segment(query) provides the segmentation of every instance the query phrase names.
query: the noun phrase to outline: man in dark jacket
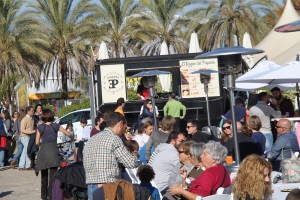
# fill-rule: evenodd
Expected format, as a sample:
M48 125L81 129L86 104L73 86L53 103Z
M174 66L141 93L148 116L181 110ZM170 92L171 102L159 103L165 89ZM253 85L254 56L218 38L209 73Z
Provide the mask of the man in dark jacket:
M187 124L186 129L188 133L189 137L189 139L194 141L198 143L201 142L207 143L208 142L208 138L205 135L205 133L203 133L200 131L199 130L199 125L197 121L195 120L190 120L186 122L188 123Z

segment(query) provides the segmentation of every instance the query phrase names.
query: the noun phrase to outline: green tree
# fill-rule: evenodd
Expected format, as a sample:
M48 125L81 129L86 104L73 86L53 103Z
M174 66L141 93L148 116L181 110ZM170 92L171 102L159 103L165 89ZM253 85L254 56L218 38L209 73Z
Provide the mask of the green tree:
M74 72L77 71L79 75L87 74L90 60L90 57L88 53L90 48L89 44L90 44L89 38L91 37L91 30L93 30L96 24L95 19L95 4L93 4L88 0L74 1L76 0L36 0L30 2L29 5L32 10L32 13L36 14L37 18L43 25L41 28L47 34L52 51L54 57L45 66L45 71L49 71L54 65L57 65L57 77L62 83L62 88L63 98L67 99L68 95L67 79L74 80Z
M140 19L141 15L136 13L138 13L140 9L139 4L136 0L99 0L100 4L98 7L98 16L99 24L98 22L97 32L94 32L95 37L94 40L99 41L104 40L107 44L111 57L119 58L122 56L126 57L130 57L134 56L141 55L141 51L139 47L141 42L149 39L144 29L143 31L141 24L144 22Z
M24 1L16 0L1 0L0 3L0 76L0 82L6 89L3 94L7 96L10 102L12 94L13 87L16 83L16 75L22 75L29 84L33 80L37 83L39 78L41 66L50 56L48 52L50 48L46 35L39 29L41 25L38 21L34 19L32 14L25 12L20 12L20 8L24 5Z
M158 54L161 48L162 41L165 41L169 48L169 53L187 53L188 46L184 38L186 38L187 27L190 20L184 16L184 8L189 5L194 1L190 0L141 0L141 4L145 9L143 15L144 24L144 28L148 34L152 37L152 40L144 44L142 50L148 55L153 55ZM173 51L175 52L170 52L170 50Z
M207 2L206 0L202 0L199 7L191 11L192 14L199 13L199 16L195 15L195 20L191 23L190 30L196 30L199 36L201 45L202 48L207 51L218 47L233 46L234 44L234 34L238 37L240 46L243 38L243 33L248 32L250 34L253 45L257 44L269 32L270 28L264 21L263 15L270 14L274 18L279 17L274 13L271 12L278 7L278 4L271 0L219 0ZM198 23L204 18L208 19L203 23Z

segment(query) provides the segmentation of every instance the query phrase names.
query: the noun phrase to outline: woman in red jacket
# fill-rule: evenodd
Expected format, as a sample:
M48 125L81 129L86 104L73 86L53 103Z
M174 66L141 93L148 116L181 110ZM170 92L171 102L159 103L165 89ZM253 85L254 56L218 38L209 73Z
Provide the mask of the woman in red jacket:
M174 184L174 185L170 187L168 191L173 195L182 195L189 199L195 199L199 196L204 197L211 195L216 194L217 190L221 187L225 188L230 186L231 183L229 174L227 170L223 165L225 163L227 155L227 149L220 144L213 141L211 141L203 146L203 152L201 155L201 159L203 164L206 169L194 182L193 180L190 190L188 191L183 188L178 184ZM183 177L186 174L182 174Z

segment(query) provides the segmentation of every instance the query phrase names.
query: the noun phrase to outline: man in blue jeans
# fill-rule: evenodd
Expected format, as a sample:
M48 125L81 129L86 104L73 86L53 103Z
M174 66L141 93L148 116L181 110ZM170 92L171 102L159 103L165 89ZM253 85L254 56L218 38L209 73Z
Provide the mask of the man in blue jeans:
M16 119L14 122L13 128L12 129L16 138L16 143L18 151L17 152L13 157L11 161L11 167L13 170L16 163L19 159L22 153L23 149L23 145L20 140L20 128L21 124L19 123L21 123L20 118L19 120L20 115L18 111L16 111L15 110L14 115Z
M291 152L295 153L293 152L299 151L299 147L296 135L291 132L291 122L287 119L280 119L277 123L275 127L277 130L277 137L278 137L271 150L268 154L267 157L271 161L272 165L272 170L275 171L279 171L280 167L280 164L283 158L284 159L291 158Z
M86 175L86 183L88 186L88 199L91 200L93 199L93 192L104 184L116 181L119 174L118 161L122 163L126 168L136 168L137 157L130 153L125 147L121 139L125 132L127 125L125 117L121 114L117 112L112 112L108 117L106 121L107 126L101 134L97 134L90 138L85 145L83 153L83 163Z
M21 128L20 140L23 145L23 150L20 159L19 166L19 170L33 170L33 168L31 166L31 161L27 154L27 149L30 137L28 136L31 134L36 133L36 131L34 128L35 121L34 120L32 117L34 113L34 109L32 107L28 106L27 108L26 106L26 115L21 121Z

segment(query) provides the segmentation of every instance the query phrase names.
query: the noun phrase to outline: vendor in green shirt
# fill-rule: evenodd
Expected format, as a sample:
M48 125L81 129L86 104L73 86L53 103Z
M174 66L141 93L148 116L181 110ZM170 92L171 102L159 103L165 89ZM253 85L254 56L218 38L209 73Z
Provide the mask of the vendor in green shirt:
M164 116L170 115L171 116L175 118L176 122L174 127L174 131L179 132L180 130L180 119L182 119L185 117L186 113L186 107L180 102L176 100L175 99L175 95L174 93L170 93L169 96L169 100L164 107ZM181 117L180 113L181 109L183 111L183 115Z

